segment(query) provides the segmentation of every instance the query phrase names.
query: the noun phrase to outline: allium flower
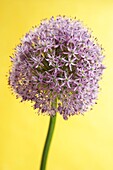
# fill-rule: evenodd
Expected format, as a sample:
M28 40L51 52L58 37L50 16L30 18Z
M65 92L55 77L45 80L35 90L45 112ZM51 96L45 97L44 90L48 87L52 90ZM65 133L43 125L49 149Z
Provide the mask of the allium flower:
M102 63L104 57L102 49L97 42L91 35L88 29L84 27L82 23L76 19L72 19L65 17L58 16L56 19L53 17L48 20L43 20L39 26L32 29L23 38L20 43L16 48L14 56L12 59L13 65L11 73L10 71L9 83L17 94L17 98L21 96L22 101L29 100L34 102L34 109L38 109L38 112L45 113L49 115L55 115L57 110L65 119L72 115L81 113L82 114L91 108L97 98L99 87L98 81L99 81L103 72L104 67ZM58 104L56 109L52 106L52 102L57 98Z

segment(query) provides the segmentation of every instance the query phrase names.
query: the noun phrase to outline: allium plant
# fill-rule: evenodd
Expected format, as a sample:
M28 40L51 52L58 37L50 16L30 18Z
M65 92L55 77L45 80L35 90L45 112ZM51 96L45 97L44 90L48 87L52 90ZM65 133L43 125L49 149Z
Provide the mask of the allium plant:
M72 115L82 114L89 109L91 109L93 104L95 104L98 95L99 89L99 81L103 72L104 67L102 63L104 56L102 47L98 43L96 39L92 36L90 31L78 20L65 17L58 16L57 18L52 17L48 20L43 20L40 25L33 28L21 39L21 43L16 47L14 55L11 59L13 64L12 70L10 72L9 83L18 96L16 97L21 97L23 101L31 100L34 104L34 109L38 109L37 113L43 113L52 116L56 115L56 112L58 112L62 115L65 120ZM58 103L54 106L55 101Z

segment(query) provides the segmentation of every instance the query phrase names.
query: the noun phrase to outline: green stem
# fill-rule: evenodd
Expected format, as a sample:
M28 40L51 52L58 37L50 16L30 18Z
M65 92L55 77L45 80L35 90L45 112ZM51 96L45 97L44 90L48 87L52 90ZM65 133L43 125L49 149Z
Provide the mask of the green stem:
M56 115L54 116L50 116L50 120L49 124L48 131L45 143L43 151L41 163L40 168L40 170L45 170L46 168L46 164L49 150L52 138L55 126L56 119ZM55 99L55 100L52 104L52 105L55 109L57 106L57 99Z

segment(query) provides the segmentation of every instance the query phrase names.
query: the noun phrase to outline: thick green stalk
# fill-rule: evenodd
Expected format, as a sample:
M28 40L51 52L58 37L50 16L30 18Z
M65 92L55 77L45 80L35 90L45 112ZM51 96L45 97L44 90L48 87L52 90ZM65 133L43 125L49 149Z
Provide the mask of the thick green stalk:
M45 170L46 168L46 164L49 150L52 138L55 126L56 119L56 115L54 116L50 116L50 120L49 124L48 131L45 143L43 151L41 163L40 168L40 170ZM55 100L52 104L52 105L55 109L57 106L57 99L55 99Z

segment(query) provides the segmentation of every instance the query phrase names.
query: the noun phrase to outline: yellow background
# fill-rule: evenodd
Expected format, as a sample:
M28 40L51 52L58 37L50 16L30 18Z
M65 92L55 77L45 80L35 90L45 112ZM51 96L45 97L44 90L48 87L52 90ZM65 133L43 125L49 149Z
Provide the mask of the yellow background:
M11 94L10 88L8 88L6 75L10 67L10 61L9 56L12 55L14 47L19 43L21 37L33 26L40 23L40 20L44 18L49 18L53 15L54 16L61 14L62 15L66 15L70 17L76 17L84 22L84 24L93 30L93 35L98 38L100 44L102 44L105 50L106 57L104 63L107 68L104 72L103 80L100 82L102 89L99 95L98 104L94 106L92 111L87 112L84 116L77 116L71 117L68 121L64 121L60 115L57 116L57 121L48 161L47 170L113 170L113 0L80 0L8 0L0 0L0 170L39 170L40 161L49 121L49 117L45 116L38 116L32 108L30 103L20 103L20 100L16 100L14 95Z

